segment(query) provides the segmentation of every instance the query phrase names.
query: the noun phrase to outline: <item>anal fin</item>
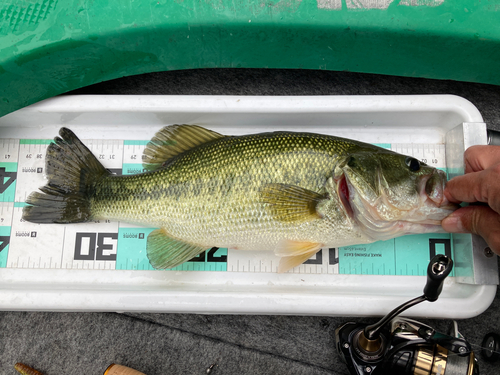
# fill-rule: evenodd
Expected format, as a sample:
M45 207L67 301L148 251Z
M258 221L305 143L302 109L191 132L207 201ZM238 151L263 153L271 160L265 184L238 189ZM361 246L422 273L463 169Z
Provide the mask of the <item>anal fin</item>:
M278 268L278 273L283 273L301 264L307 260L319 251L324 245L320 243L308 242L303 242L287 240L283 240L275 251L275 255L281 256L280 262Z
M151 265L156 269L163 269L175 267L191 259L207 249L207 248L177 240L169 236L164 230L160 228L150 233L147 239L147 255Z

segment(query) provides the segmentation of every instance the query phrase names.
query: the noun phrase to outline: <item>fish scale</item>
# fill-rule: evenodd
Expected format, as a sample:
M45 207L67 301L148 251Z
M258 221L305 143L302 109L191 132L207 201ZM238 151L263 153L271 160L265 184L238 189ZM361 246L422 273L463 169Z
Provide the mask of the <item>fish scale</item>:
M321 189L342 152L357 145L353 142L349 146L341 144L335 137L297 133L270 133L266 134L238 137L226 137L183 154L173 160L162 170L134 176L109 176L103 180L96 191L92 210L97 217L131 222L163 228L173 237L186 239L190 242L207 246L254 248L261 246L274 247L283 235L296 240L326 239L331 233L331 228L323 223L305 223L299 226L278 222L268 215L259 195L261 187L272 182L296 185L315 191Z

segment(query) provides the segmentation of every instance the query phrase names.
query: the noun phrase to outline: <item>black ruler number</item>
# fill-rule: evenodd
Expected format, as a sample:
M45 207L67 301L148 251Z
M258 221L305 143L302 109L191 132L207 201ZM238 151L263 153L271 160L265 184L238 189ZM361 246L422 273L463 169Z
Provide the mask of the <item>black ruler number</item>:
M205 262L205 258L208 262L213 262L226 263L227 261L227 255L221 255L217 256L215 255L216 251L220 248L216 247L214 247L209 250L201 253L197 256L189 260L189 262Z
M12 184L16 179L17 177L17 172L6 172L6 168L1 166L0 171L0 194L4 193ZM7 178L6 182L5 178Z
M2 251L9 245L10 241L10 236L0 236L0 252Z
M451 243L450 239L434 239L430 238L429 241L430 259L432 259L436 254L436 244L440 244L444 245L444 252L447 257L452 258Z
M74 260L89 260L116 261L116 249L114 244L108 243L104 243L106 239L118 240L118 233L112 233L78 232L76 235ZM82 243L84 238L88 238L89 245L88 249L82 249ZM104 254L104 250L112 251L108 254Z
M308 259L308 260L303 263L303 264L307 264L318 265L322 264L323 258L323 250L319 250L315 255L315 258Z

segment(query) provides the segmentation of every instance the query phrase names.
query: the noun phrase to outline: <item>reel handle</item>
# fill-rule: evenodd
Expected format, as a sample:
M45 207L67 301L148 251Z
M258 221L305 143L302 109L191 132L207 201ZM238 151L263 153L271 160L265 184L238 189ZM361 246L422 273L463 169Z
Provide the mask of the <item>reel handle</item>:
M453 263L452 259L444 255L438 254L432 258L428 266L427 271L427 282L424 288L424 295L427 301L432 302L437 300L442 291L443 285L446 278L451 272L453 267Z
M371 341L376 340L378 341L381 329L391 320L409 308L415 305L425 301L433 302L437 300L442 290L444 281L451 271L453 267L453 260L446 255L438 254L431 259L427 269L427 282L424 288L424 294L397 307L384 317L377 323L367 326L364 330L364 337Z

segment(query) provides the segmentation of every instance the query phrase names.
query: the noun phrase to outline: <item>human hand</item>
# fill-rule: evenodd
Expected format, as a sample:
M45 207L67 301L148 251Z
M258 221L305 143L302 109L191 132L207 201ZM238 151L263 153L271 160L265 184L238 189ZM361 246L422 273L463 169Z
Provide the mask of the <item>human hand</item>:
M488 205L476 205L460 208L442 221L442 226L445 231L453 233L472 233L477 234L484 238L491 250L500 256L500 146L472 146L464 152L465 174L451 179L447 184L444 192L445 196L450 202L457 203L464 202L473 203L480 202Z

